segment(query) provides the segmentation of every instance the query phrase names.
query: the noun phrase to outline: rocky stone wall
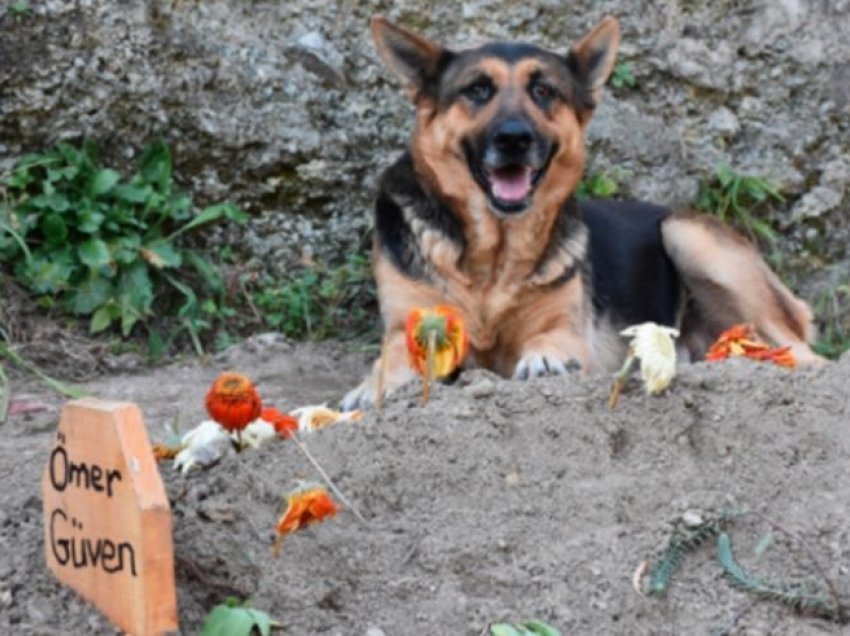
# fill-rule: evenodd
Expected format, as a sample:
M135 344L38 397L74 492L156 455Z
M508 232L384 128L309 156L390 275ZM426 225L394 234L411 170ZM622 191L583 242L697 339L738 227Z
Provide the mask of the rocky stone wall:
M233 198L253 214L246 230L221 230L213 239L238 244L267 268L283 268L306 257L337 258L360 242L371 221L371 202L376 176L403 147L411 125L411 111L391 77L379 66L368 31L368 17L377 11L448 45L463 46L487 40L520 38L563 50L609 12L620 19L623 31L621 58L631 63L636 86L609 90L589 129L589 171L617 170L625 176L623 194L675 205L692 203L701 182L721 160L741 171L766 176L787 196L770 219L783 231L783 251L809 281L831 284L847 279L850 224L850 0L575 0L436 2L423 1L205 0L31 0L26 15L13 15L6 0L0 6L0 170L24 152L43 148L60 139L96 138L110 159L126 166L149 139L162 135L172 143L182 183L202 200Z

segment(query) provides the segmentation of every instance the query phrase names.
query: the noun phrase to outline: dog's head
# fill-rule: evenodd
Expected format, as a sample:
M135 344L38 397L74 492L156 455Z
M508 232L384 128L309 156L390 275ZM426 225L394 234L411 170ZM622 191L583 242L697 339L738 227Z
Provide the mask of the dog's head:
M619 41L619 23L609 16L564 55L523 43L495 43L457 52L443 48L376 15L372 20L372 30L381 58L403 83L417 110L417 123L410 148L417 166L446 198L467 200L477 188L486 198L492 211L501 217L515 216L539 204L563 201L573 190L584 168L584 131L614 64Z

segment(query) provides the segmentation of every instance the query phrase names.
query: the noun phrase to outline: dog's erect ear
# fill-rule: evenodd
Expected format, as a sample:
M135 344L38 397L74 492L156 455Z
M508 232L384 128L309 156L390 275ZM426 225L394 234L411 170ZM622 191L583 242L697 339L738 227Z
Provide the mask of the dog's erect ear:
M620 41L620 29L617 19L607 15L594 29L578 42L572 46L568 56L568 63L575 76L586 88L592 101L591 107L597 105L601 98L604 85L613 69Z
M382 16L376 15L371 18L371 29L380 57L391 71L401 80L413 100L437 78L440 60L445 52L439 46L414 33L393 24Z

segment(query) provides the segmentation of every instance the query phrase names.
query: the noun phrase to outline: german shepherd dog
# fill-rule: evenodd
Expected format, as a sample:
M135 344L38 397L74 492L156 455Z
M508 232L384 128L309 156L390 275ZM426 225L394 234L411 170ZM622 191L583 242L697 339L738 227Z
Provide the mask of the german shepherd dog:
M609 16L563 55L526 43L500 42L462 51L448 50L377 15L370 23L380 57L404 86L417 111L409 149L383 174L377 198L373 263L384 326L385 388L389 392L411 379L403 330L409 309L449 303L458 309L469 330L470 355L467 363L520 379L581 369L584 374L616 368L626 348L617 333L624 326L649 321L680 328L679 355L697 361L722 330L738 322L751 322L762 336L791 350L802 365L823 361L807 345L813 334L812 311L783 285L749 242L712 217L636 202L599 201L578 203L574 194L585 164L584 135L614 64L620 38L618 21ZM375 401L380 360L363 383L343 399L347 410Z

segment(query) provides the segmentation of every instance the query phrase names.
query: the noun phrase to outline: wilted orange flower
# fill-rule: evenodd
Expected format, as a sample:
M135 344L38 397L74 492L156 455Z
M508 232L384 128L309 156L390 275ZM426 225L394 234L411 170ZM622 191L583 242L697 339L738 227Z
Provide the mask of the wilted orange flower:
M409 362L416 371L423 375L428 375L428 356L429 342L433 342L433 365L431 371L434 378L442 378L451 374L463 361L469 350L468 334L464 323L457 310L450 305L438 305L432 309L414 308L409 312L406 322L406 339Z
M278 434L285 438L290 438L294 432L298 432L298 420L294 417L286 413L282 413L277 409L273 407L267 407L262 409L260 416L261 419L269 423L274 427Z
M320 522L329 517L335 516L339 509L323 486L310 485L295 490L287 496L287 508L277 525L276 530L279 536L275 543L275 553L276 555L285 536L311 524Z
M157 443L152 446L152 449L154 457L157 462L169 459L174 459L181 449L182 448L170 446L162 443Z
M229 432L240 431L260 416L262 406L260 396L250 380L245 376L238 373L227 372L219 375L212 385L206 396L206 408L211 418L222 426Z
M724 331L706 353L706 360L711 361L723 360L732 357L744 357L755 360L772 362L777 365L792 368L796 367L796 360L789 347L772 348L758 337L753 326L749 324L738 324Z

